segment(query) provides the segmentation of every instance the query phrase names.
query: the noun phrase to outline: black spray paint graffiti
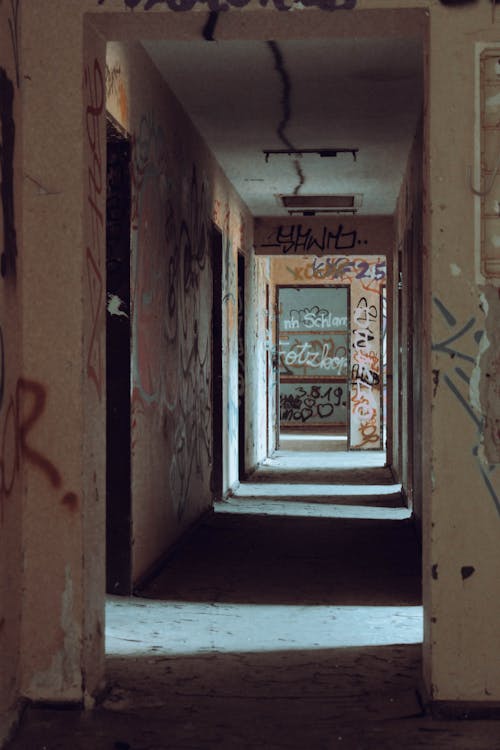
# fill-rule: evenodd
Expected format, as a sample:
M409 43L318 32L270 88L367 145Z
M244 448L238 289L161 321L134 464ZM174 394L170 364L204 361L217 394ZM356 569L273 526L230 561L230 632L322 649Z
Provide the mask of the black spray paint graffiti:
M209 239L208 210L204 184L199 186L195 169L184 190L170 183L169 156L164 132L151 117L143 118L139 130L132 139L132 248L135 261L133 299L133 443L141 439L140 421L147 410L154 410L162 427L169 464L167 469L172 500L176 505L178 517L182 516L195 480L208 486L211 461L211 335L210 318L204 307L211 298L211 275L209 269ZM179 204L179 195L186 195L183 213Z
M13 113L14 93L14 87L5 70L0 67L0 185L1 203L3 215L3 246L1 256L1 277L15 276L16 272L17 244L14 211L14 160L15 138L15 125Z
M361 244L357 237L357 230L345 231L343 225L339 224L335 230L324 227L317 235L312 228L303 228L301 223L286 226L280 225L269 239L269 241L260 244L260 248L276 248L280 254L294 253L299 254L306 254L311 252L317 255L323 253L330 253L336 250L349 250L354 248L357 244Z
M345 413L346 395L344 389L341 385L336 386L330 385L312 385L307 389L303 386L294 386L292 393L280 393L280 422L291 422L304 424L315 421L332 422L335 414L339 407L344 411L343 415L339 414L338 422L345 423Z
M484 431L484 418L477 415L470 402L468 391L471 380L471 374L467 373L462 367L457 365L453 369L452 377L445 373L443 380L477 428L478 442L472 449L472 454L476 460L476 465L500 516L500 499L493 485L492 476L496 470L496 466L492 465L485 466L479 456L479 447ZM458 322L454 316L437 297L433 301L450 330L451 335L443 340L432 345L433 351L448 355L452 361L458 359L470 366L475 366L476 358L462 349L467 347L467 342L465 338L468 334L472 335L472 340L468 345L478 347L485 332L479 329L474 330L476 325L476 320L473 316L462 326L458 328ZM467 388L465 396L460 389L464 383ZM459 343L462 348L456 348Z
M209 10L213 12L227 11L231 8L242 8L248 5L252 0L229 0L225 1L215 0L123 0L124 6L131 10L138 8L148 11L157 6L163 6L173 11L182 12L191 10L198 4L206 4ZM356 6L358 0L292 0L288 3L284 0L259 0L261 7L267 7L271 3L278 11L288 11L298 4L305 7L316 7L324 11L353 10ZM104 5L107 0L98 0L98 5Z

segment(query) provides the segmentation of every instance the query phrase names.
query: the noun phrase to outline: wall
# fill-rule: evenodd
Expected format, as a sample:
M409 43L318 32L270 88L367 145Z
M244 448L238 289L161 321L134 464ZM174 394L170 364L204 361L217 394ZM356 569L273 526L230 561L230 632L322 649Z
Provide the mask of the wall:
M498 407L498 400L490 400L490 383L498 383L498 370L491 366L498 355L495 345L500 318L499 277L494 268L483 264L478 200L470 186L485 187L478 179L480 131L476 127L475 111L479 112L479 90L475 60L476 42L498 41L500 11L487 2L459 7L447 7L435 2L430 18L428 120L426 134L428 192L424 204L425 253L429 256L431 280L430 296L424 296L424 340L428 340L426 325L430 324L432 354L424 347L424 405L424 436L425 442L424 529L424 601L426 614L425 673L431 696L437 701L500 702L500 662L491 655L500 652L500 599L497 594L500 563L500 471L486 426ZM493 169L497 151L483 156L483 165Z
M133 580L144 574L176 538L212 504L210 481L212 462L211 352L212 348L211 313L212 296L211 247L211 221L223 232L223 356L224 388L223 427L224 491L238 480L237 249L249 252L252 244L252 222L245 206L241 203L187 117L140 45L111 43L107 52L107 107L114 118L132 135L132 221L131 244L132 330L132 442ZM259 284L250 284L249 318L258 302ZM253 375L249 382L258 386L259 376ZM251 422L250 436L258 425Z
M18 2L11 7L0 3L0 246L1 264L0 287L0 665L0 746L9 733L17 714L17 701L19 693L20 664L19 660L22 576L22 501L21 463L25 460L26 448L30 445L29 428L25 413L20 413L20 405L28 395L28 385L22 377L21 366L21 322L20 317L22 296L21 283L23 268L21 209L20 192L22 126L21 115L18 59L20 22Z

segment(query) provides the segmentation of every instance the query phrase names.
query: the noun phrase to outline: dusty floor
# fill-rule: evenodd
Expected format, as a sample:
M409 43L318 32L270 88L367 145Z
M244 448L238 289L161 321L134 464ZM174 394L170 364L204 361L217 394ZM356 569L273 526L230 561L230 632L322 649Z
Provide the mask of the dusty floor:
M455 750L500 750L500 722L442 722L432 720L423 709L420 684L422 624L418 552L413 526L381 457L371 456L366 467L356 470L341 464L340 453L325 474L325 460L308 459L308 473L298 472L299 456L279 453L202 523L139 598L109 600L107 613L108 693L102 705L92 712L29 709L11 750L225 750L288 749L313 750L411 750L422 747ZM282 484L291 468L293 485Z

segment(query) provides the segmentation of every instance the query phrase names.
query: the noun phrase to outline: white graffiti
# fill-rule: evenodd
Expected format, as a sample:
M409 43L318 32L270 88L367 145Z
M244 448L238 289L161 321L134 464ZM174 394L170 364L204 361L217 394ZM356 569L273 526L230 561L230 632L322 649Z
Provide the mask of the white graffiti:
M282 348L290 345L285 341L281 346L280 356L286 367L306 367L331 371L335 374L340 375L344 373L347 367L347 356L341 356L335 355L332 351L333 347L327 342L323 343L322 350L315 350L312 344L308 342L300 343L295 344L292 348L285 352Z
M294 330L298 329L302 326L307 330L324 329L330 330L335 329L345 329L347 326L347 317L335 316L330 312L322 311L318 314L311 312L305 312L302 316L291 314L291 317L283 321L283 326L284 330Z

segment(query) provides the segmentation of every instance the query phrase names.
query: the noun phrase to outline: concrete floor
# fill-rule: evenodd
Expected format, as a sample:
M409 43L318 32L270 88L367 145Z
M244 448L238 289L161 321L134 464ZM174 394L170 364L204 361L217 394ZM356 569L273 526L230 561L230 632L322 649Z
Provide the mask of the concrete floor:
M29 708L11 750L256 750L263 747L272 750L411 750L422 747L455 750L500 750L500 722L435 722L425 711L420 683L422 624L418 547L412 522L380 456L367 459L375 464L358 469L337 465L324 474L324 465L313 455L300 458L283 452L263 466L192 533L140 596L129 599L109 598L107 609L107 673L109 690L103 703L93 711L83 712ZM291 467L295 484L286 486L282 481Z

